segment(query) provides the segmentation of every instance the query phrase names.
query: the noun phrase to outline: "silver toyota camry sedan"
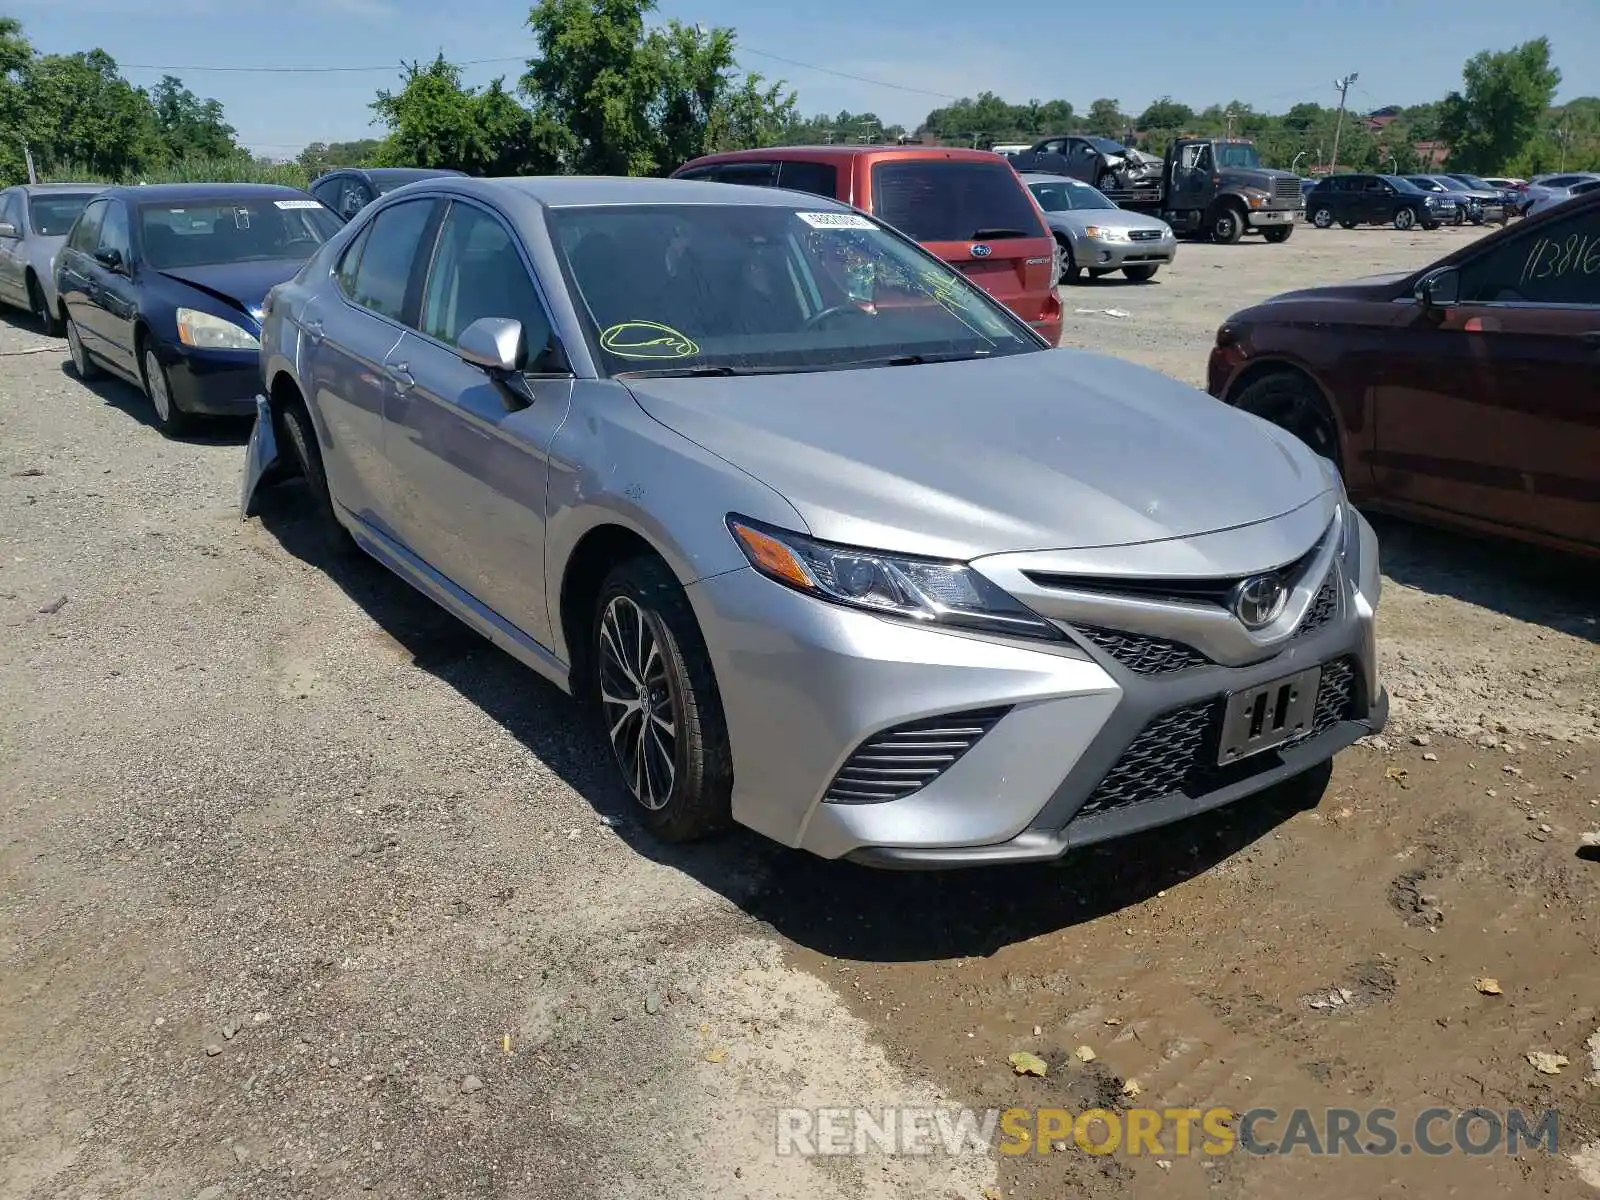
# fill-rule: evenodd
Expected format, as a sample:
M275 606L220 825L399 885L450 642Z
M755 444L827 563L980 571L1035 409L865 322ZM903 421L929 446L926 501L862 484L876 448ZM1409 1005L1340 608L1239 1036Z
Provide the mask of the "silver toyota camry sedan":
M1374 533L1346 500L1337 471L1290 435L1161 375L1100 354L1052 349L966 276L865 214L805 193L684 181L579 178L429 179L380 198L269 297L261 342L264 380L241 499L248 516L265 482L303 474L333 547L355 545L594 711L643 822L670 840L703 836L736 822L821 855L896 867L1033 861L1237 801L1322 762L1386 720L1372 633L1380 582Z

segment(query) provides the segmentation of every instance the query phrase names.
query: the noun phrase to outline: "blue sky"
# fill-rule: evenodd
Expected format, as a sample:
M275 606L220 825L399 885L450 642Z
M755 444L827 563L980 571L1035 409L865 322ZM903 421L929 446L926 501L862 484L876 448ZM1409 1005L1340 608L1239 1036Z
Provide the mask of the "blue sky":
M1459 84L1461 65L1471 54L1548 33L1564 81L1558 98L1600 93L1600 0L1279 0L1224 7L1238 19L1218 23L1216 5L1187 0L1078 4L940 0L813 0L802 8L745 6L733 0L664 0L659 16L736 28L744 68L789 81L806 113L873 110L885 121L913 125L949 97L991 90L1010 100L1065 98L1084 111L1094 97L1112 96L1134 113L1163 93L1197 107L1233 99L1278 111L1299 100L1335 103L1334 77L1359 71L1349 102L1358 109L1433 99ZM46 53L104 47L140 85L154 84L162 71L132 66L379 66L443 52L454 61L526 57L533 45L524 25L528 4L504 0L275 0L267 5L224 0L10 0L34 45ZM306 143L376 135L366 106L377 89L394 83L399 68L313 75L176 71L197 94L220 99L244 142L260 152L286 158ZM468 67L470 83L521 73L520 61ZM879 82L866 83L774 60L775 55Z

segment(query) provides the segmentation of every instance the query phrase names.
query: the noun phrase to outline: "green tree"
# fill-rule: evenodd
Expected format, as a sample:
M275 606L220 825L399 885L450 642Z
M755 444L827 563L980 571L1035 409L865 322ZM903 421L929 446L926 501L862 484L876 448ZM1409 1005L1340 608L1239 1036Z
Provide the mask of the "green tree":
M175 161L196 158L214 159L227 157L240 152L233 127L225 122L221 103L214 99L201 100L176 77L166 74L150 93L158 131L168 159Z
M43 145L43 155L36 148L34 156L50 166L77 165L107 180L133 175L163 158L164 147L154 107L146 94L121 77L114 59L101 49L67 55L46 56L35 59L29 75L28 100L37 115L32 124Z
M474 175L503 175L559 171L563 139L506 92L500 78L481 91L462 85L459 69L440 56L426 66L413 62L404 68L402 88L398 92L380 91L371 107L389 131L388 139L371 155L374 164L458 169Z
M0 130L5 132L0 138L0 186L26 181L26 162L21 142L32 140L35 135L32 125L33 109L29 102L29 77L34 57L33 48L24 35L20 22L10 17L0 15Z
M1164 96L1148 106L1138 118L1136 123L1139 130L1147 132L1173 134L1184 130L1193 124L1194 112L1189 106L1173 101L1170 96Z
M305 147L296 158L297 164L303 168L310 179L337 167L363 166L375 163L375 156L383 145L381 139L359 139L354 141L329 143L315 142Z
M1478 173L1498 172L1534 139L1561 79L1560 71L1550 64L1550 42L1542 36L1503 52L1483 51L1469 59L1463 70L1464 89L1448 93L1442 104L1439 119L1439 134L1451 147L1451 166Z
M1103 98L1092 101L1086 120L1086 125L1090 132L1109 137L1119 136L1126 131L1129 123L1127 117L1121 112L1119 103L1116 99Z

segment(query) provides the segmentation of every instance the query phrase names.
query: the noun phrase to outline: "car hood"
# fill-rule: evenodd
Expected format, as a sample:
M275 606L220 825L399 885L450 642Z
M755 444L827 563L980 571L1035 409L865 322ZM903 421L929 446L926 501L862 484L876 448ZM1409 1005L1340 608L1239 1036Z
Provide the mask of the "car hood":
M1398 272L1364 276L1339 284L1292 290L1271 297L1246 312L1252 312L1290 301L1317 300L1340 300L1385 301L1394 297L1396 290L1403 282L1412 278L1417 272Z
M1116 209L1097 209L1073 210L1046 213L1049 224L1078 232L1088 225L1122 229L1155 229L1164 231L1167 227L1164 221L1145 215L1120 208Z
M253 315L260 312L266 294L273 287L293 277L304 264L302 260L274 259L239 263L158 269L160 274L217 297Z
M1102 355L1056 349L986 361L739 378L627 379L626 384L649 415L776 490L795 508L813 536L824 540L961 560L1001 551L1101 547L1179 538L1261 522L1299 508L1331 488L1317 457L1289 435L1153 371Z

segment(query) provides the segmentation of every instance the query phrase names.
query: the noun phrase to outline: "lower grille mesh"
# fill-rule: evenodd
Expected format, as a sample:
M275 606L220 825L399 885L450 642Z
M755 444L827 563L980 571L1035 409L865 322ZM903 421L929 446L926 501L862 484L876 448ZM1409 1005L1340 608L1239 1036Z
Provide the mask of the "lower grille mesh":
M1338 574L1336 570L1330 569L1329 575L1320 588L1301 623L1294 632L1293 636L1297 638L1307 636L1319 630L1331 621L1336 614L1338 602Z
M965 754L1011 710L1008 706L942 715L896 726L872 735L848 759L825 793L825 802L844 804L882 803L905 797L934 781Z
M1276 764L1276 753L1268 751L1225 768L1216 765L1217 743L1225 701L1221 696L1167 713L1155 719L1135 738L1077 813L1076 817L1130 806L1180 792L1198 798L1237 778L1243 778ZM1312 724L1305 738L1317 736L1350 717L1356 696L1356 671L1352 660L1340 659L1323 666Z
M1188 645L1152 636L1090 626L1075 625L1077 632L1126 667L1139 674L1162 674L1208 664L1210 660Z

